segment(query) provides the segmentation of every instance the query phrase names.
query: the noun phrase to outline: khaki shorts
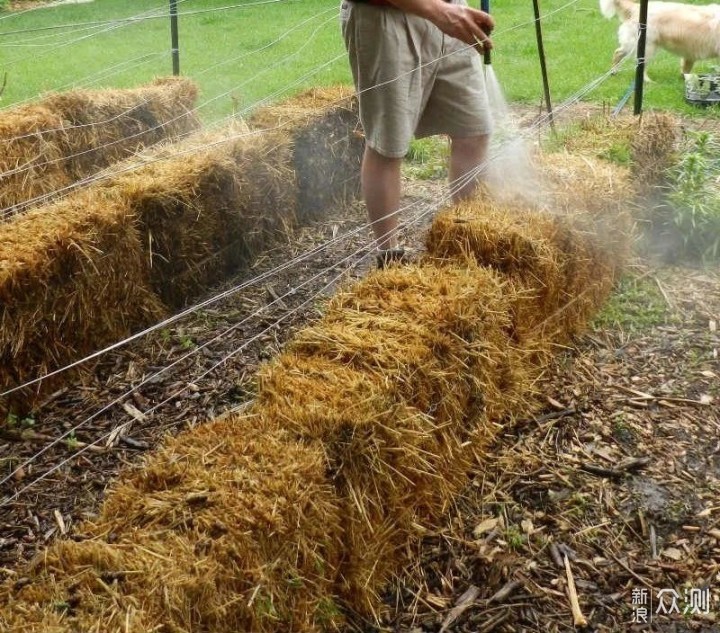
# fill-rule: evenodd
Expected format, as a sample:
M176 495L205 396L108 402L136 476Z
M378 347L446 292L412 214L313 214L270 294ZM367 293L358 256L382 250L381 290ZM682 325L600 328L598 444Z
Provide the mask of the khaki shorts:
M445 35L429 21L393 8L376 6L344 0L341 6L341 25L360 106L360 117L368 145L383 156L394 158L406 156L412 138L443 134L458 138L465 138L489 134L492 128L481 57L476 51L456 39ZM451 0L464 5L466 0Z

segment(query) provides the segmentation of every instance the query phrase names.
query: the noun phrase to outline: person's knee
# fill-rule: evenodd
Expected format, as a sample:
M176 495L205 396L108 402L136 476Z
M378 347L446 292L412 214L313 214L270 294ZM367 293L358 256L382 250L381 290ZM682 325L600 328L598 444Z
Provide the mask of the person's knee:
M478 154L482 155L487 149L489 141L489 135L477 135L479 136L467 137L451 137L451 152L461 153L465 155L474 154Z
M366 145L364 156L364 160L378 166L385 166L389 167L398 166L402 163L402 158L390 157L383 155L376 150Z

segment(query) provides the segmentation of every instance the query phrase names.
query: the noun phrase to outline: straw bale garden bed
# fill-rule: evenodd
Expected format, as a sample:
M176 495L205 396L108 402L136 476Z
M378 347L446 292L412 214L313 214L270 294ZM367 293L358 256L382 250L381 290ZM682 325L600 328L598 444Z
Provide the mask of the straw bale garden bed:
M315 125L328 135L327 121L298 115L297 105L267 111L253 124L268 130L289 119L297 133L233 146L210 171L202 153L189 163L198 188L161 166L173 153L162 150L140 176L122 175L104 188L107 234L134 280L125 287L134 323L112 333L140 328L185 305L184 297L226 296L75 371L73 379L33 393L31 407L7 411L0 432L0 457L6 495L18 492L39 476L48 475L0 510L0 628L16 631L509 631L632 630L633 591L711 589L710 612L656 618L657 631L714 631L720 595L720 428L717 355L720 278L713 260L712 211L698 205L713 189L713 137L682 137L677 120L648 116L640 130L634 122L580 113L535 155L545 197L538 201L499 199L495 194L427 216L404 232L422 250L416 265L370 272L364 212L359 202L344 204L356 191L339 175L328 198L301 169L330 171L339 158L326 156L297 129ZM191 227L197 191L218 207L257 209L257 200L239 195L259 179L277 185L259 194L278 203L264 218L266 234L253 236L242 262L225 260L228 218L200 227L194 242L163 228L170 218ZM442 147L429 145L407 165L405 203L428 204L442 196ZM237 290L242 283L356 228L357 232L255 285ZM170 236L151 278L137 244L148 244L148 234ZM263 164L260 172L233 173L233 160ZM87 200L55 201L71 219ZM223 270L242 269L223 281L206 262L212 257ZM103 273L107 261L89 254L84 264ZM352 108L340 116L352 147ZM170 179L177 206L170 205L160 189ZM59 344L46 366L68 360ZM128 220L129 209L142 209L140 228ZM703 232L689 235L686 223L690 213ZM291 155L305 142L312 160ZM168 256L178 244L187 267ZM36 339L27 353L34 359L43 342ZM60 436L29 465L22 464ZM193 248L218 241L214 251ZM14 221L29 222L37 208ZM47 282L36 293L48 298Z

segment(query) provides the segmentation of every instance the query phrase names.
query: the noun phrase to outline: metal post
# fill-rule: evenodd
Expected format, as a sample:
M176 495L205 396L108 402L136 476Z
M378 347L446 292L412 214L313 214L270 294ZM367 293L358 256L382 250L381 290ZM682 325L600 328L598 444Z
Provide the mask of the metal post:
M491 65L491 52L489 49L484 51L483 55L484 65ZM490 12L490 0L481 0L481 10L489 14Z
M639 37L637 53L637 62L635 82L635 91L634 114L639 116L642 112L644 81L646 61L645 59L646 49L647 21L648 9L648 0L640 0L639 27Z
M539 0L533 0L533 5L535 21L536 38L539 56L543 84L544 96L546 107L549 117L549 121L551 129L554 134L555 130L553 111L551 101L549 84L542 32L540 15Z
M177 0L169 0L170 8L171 47L173 70L173 75L177 76L180 74L179 53L178 19L177 6Z

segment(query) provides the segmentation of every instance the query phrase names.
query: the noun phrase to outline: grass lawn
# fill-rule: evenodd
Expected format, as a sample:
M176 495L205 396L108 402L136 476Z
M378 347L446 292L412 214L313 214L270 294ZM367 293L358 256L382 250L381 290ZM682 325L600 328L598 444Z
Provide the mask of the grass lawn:
M179 0L181 73L196 79L201 88L202 115L208 122L242 111L259 101L275 99L311 85L346 82L350 79L337 19L338 0L293 0L257 5L257 0ZM168 3L161 0L96 0L90 3L0 14L0 73L7 73L7 85L2 98L2 106L33 98L45 91L80 86L133 86L171 71ZM596 0L545 0L542 5L544 33L553 101L559 103L608 70L616 41L617 20L607 21L600 14ZM498 24L492 65L510 100L532 104L540 103L541 87L531 0L490 4ZM646 86L646 107L677 110L715 117L715 111L699 111L684 104L678 59L661 51L649 67L654 83ZM584 99L615 106L635 75L630 62ZM71 25L86 22L102 22L150 14L160 18L106 25ZM249 6L208 11L243 3ZM54 29L14 33L49 27ZM699 68L712 69L708 61Z

